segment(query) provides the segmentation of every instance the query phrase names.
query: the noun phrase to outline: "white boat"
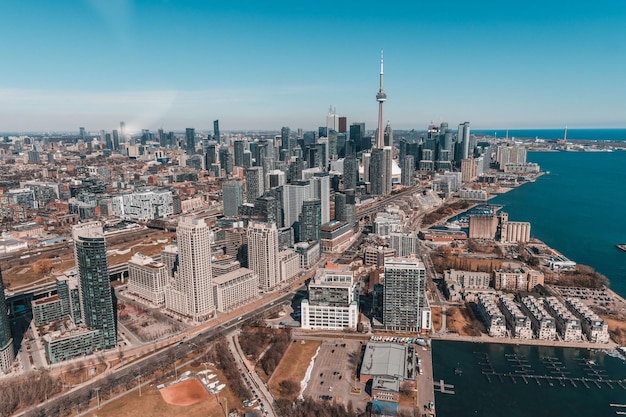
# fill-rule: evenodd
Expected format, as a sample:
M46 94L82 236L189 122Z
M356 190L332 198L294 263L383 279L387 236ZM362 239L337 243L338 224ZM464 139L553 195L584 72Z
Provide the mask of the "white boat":
M461 228L461 227L458 221L454 221L450 223L446 223L445 226L447 229L454 230L460 230Z

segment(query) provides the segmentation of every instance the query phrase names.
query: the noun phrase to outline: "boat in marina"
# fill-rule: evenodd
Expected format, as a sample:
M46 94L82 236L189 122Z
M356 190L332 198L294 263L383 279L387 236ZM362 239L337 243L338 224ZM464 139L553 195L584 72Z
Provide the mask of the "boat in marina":
M447 223L446 222L445 227L450 230L460 230L461 228L461 226L458 221L452 221L454 222Z

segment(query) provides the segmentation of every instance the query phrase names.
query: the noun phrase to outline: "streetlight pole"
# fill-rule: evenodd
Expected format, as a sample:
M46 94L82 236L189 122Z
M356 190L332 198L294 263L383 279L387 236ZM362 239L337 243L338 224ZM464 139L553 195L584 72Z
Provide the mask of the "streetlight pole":
M100 387L99 387L95 388L95 389L97 396L97 408L100 409L100 400L99 393Z

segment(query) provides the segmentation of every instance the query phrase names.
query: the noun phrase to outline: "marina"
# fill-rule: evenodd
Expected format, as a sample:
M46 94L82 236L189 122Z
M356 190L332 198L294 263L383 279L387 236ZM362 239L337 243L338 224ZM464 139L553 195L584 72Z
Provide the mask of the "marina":
M433 341L433 359L436 403L439 413L445 415L465 415L498 416L497 410L507 407L512 417L532 415L539 417L547 417L556 415L581 416L615 414L616 410L626 411L608 404L623 404L622 398L626 398L626 364L624 360L594 349L488 343L477 344L464 342ZM455 372L461 365L463 371L461 376ZM454 357L456 365L449 363L449 357ZM445 381L443 392L439 387L441 381ZM453 391L455 395L443 395Z

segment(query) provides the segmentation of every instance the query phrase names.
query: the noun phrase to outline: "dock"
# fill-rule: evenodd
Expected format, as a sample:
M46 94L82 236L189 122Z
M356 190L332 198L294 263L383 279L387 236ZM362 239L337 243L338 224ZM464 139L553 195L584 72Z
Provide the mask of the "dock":
M455 394L454 387L454 385L450 384L446 384L442 378L440 381L436 382L433 383L435 392L436 391L445 394Z
M626 390L626 379L606 379L601 376L589 378L590 377L577 377L550 375L536 375L528 374L502 373L483 370L482 373L491 384L493 377L498 377L502 383L505 378L510 378L512 383L516 384L520 380L527 384L531 381L535 381L537 385L541 385L541 381L547 382L550 387L557 383L564 387L569 383L575 388L582 386L589 389L593 383L599 389L606 387L614 390L618 385L621 389ZM615 406L626 406L620 404Z

